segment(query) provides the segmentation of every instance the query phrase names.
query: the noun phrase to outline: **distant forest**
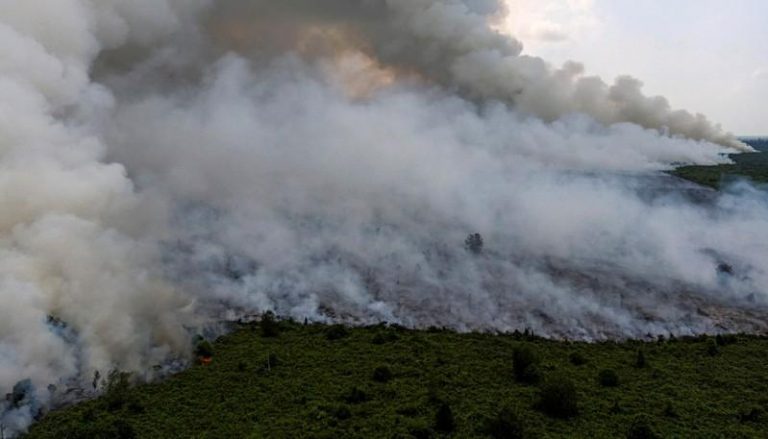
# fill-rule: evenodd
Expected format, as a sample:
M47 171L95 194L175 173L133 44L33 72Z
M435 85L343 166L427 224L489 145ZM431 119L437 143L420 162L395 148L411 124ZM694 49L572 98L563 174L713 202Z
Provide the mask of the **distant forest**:
M760 151L756 153L735 154L730 157L735 164L712 166L687 166L675 169L672 174L702 185L718 189L725 183L731 182L739 178L746 178L756 183L768 183L768 153L768 137L761 138L745 138L739 139Z
M768 151L768 137L763 137L759 138L741 138L740 140L761 151Z

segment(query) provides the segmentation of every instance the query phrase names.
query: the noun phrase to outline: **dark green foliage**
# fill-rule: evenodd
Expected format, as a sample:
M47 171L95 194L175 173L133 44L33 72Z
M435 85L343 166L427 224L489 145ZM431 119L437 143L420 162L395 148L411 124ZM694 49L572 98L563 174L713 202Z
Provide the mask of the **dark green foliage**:
M343 405L338 407L334 410L334 415L337 419L342 420L346 420L351 418L352 414L348 406Z
M542 387L540 391L539 401L536 406L539 410L552 417L559 418L567 418L572 417L578 414L578 395L574 383L569 379L562 377L557 377L546 382Z
M259 325L261 330L261 334L263 337L272 338L280 336L280 326L273 312L269 311L262 316Z
M130 402L130 375L131 374L114 370L108 376L103 397L102 400L109 411L115 411L121 409Z
M720 354L720 349L716 340L717 339L711 339L707 344L707 355L712 356L716 356Z
M197 343L195 350L195 355L199 357L210 358L208 357L213 357L214 353L214 349L212 344L206 340L202 340Z
M397 341L399 337L395 331L391 330L382 330L384 331L377 332L372 339L371 342L376 345L381 345Z
M515 379L520 383L534 384L540 381L541 375L538 358L531 347L526 345L513 349L513 371Z
M456 423L454 417L453 412L451 408L447 403L443 403L438 409L435 416L435 430L439 432L446 433L453 432L456 428Z
M711 359L705 355L711 337L669 337L664 343L631 341L598 343L558 342L523 334L491 335L443 331L414 331L388 326L349 328L347 337L338 343L326 341L327 326L280 321L280 337L261 337L258 325L247 325L215 342L216 360L208 366L194 366L161 382L135 386L117 384L120 403L106 404L111 395L54 411L33 427L28 438L117 438L120 420L140 438L241 438L256 437L377 438L446 437L434 430L437 410L448 401L456 422L451 438L493 437L489 431L492 421L506 419L499 412L507 406L524 425L527 438L624 438L638 413L646 413L651 426L663 438L762 438L768 429L766 385L768 378L768 338L744 335L720 337L735 341L720 343L720 356ZM535 352L537 367L545 378L563 373L573 382L578 399L578 417L560 421L538 409L540 387L519 384L512 377L514 348L527 346ZM620 388L605 388L595 383L599 370L613 369L621 378ZM384 385L371 381L375 369L386 364L396 377ZM648 370L633 367L638 349L643 349L650 364ZM371 340L378 334L397 334L398 341L374 345ZM589 360L586 366L574 367L569 358L576 351ZM102 372L101 385L106 391L109 374ZM112 381L128 384L130 379Z
M673 404L670 402L668 402L665 407L662 413L665 417L674 419L679 418L679 415Z
M421 425L413 426L413 427L409 428L409 434L415 439L429 439L433 436L433 432L429 427Z
M757 183L763 183L768 182L768 154L765 153L768 149L766 145L766 140L748 140L748 142L763 153L757 153L735 154L729 157L735 162L732 164L713 166L686 166L675 169L672 174L699 184L717 189L725 183L732 181L736 178L740 178L745 177Z
M468 236L465 241L465 248L470 252L474 254L479 254L483 252L484 242L482 237L479 233L475 233Z
M496 439L522 439L526 437L524 425L520 417L515 412L508 408L504 408L498 413L496 417L488 422L487 430L487 434Z
M618 387L620 382L618 374L614 370L610 369L604 369L599 372L598 377L598 382L601 386L606 387Z
M581 366L587 364L587 359L579 352L572 352L569 356L569 362L575 366Z
M654 430L651 423L646 416L640 415L633 420L627 432L626 439L660 439L659 435Z
M734 344L738 343L738 336L731 334L718 334L715 338L717 345L723 347Z
M369 396L366 392L357 387L353 387L347 391L343 396L343 400L350 404L358 404L363 403L369 400Z
M635 367L638 368L644 368L648 366L644 350L642 348L637 351L635 359Z
M760 407L752 407L740 413L739 418L741 422L758 422L762 418L764 414L764 410Z
M275 353L269 353L265 358L263 363L259 369L259 372L263 373L267 373L272 371L276 367L280 364L280 360Z
M388 366L379 366L374 370L373 375L373 380L377 382L384 383L389 382L392 378L392 372Z
M346 327L342 325L331 325L326 331L326 336L327 340L331 341L338 340L345 338L349 335L349 333Z

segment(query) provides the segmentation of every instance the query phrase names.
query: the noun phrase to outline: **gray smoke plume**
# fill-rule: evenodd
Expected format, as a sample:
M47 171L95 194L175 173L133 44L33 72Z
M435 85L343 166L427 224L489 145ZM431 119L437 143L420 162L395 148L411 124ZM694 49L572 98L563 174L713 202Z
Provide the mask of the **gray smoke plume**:
M643 97L638 81L622 77L612 85L584 75L576 63L555 70L540 59L521 55L521 44L489 26L504 10L495 0L292 0L272 1L44 0L0 3L0 283L0 387L11 396L0 404L0 422L13 433L23 430L44 406L90 384L95 371L118 369L144 373L154 365L187 358L191 336L206 324L269 310L294 318L357 323L396 322L416 327L448 326L462 330L511 330L529 328L542 335L583 339L764 329L768 275L768 199L765 191L742 182L719 194L659 173L681 163L727 163L724 152L749 149L702 117L670 109L665 99ZM480 232L484 248L465 249L466 236Z

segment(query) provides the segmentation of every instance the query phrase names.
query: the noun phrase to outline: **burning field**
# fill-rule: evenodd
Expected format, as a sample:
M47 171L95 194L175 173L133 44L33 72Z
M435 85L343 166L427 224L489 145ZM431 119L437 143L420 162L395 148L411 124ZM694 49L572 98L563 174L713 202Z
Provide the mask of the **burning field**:
M753 149L699 114L672 109L665 98L644 96L641 81L625 75L610 83L586 73L576 61L558 67L523 52L522 44L493 26L506 12L497 0L131 0L42 0L0 3L0 347L0 387L14 397L0 402L0 419L7 435L23 431L43 408L69 398L74 389L96 388L94 374L123 369L150 378L189 360L194 335L220 333L219 322L268 311L301 321L366 325L388 322L416 328L438 326L463 331L531 330L542 336L588 341L742 331L763 333L768 311L768 198L764 189L739 181L717 192L663 174L681 164L713 165L729 163L728 155Z

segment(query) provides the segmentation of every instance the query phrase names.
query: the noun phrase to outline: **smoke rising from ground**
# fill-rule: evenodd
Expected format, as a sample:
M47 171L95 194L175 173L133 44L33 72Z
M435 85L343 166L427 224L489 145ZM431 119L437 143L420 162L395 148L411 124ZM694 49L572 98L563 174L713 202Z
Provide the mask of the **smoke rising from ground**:
M142 372L154 365L188 355L190 336L204 323L270 309L289 317L364 323L387 321L417 326L443 325L461 329L509 330L531 328L539 334L582 339L762 329L761 312L765 309L768 211L765 192L743 183L720 195L657 173L677 163L723 164L725 148L747 148L700 116L670 110L663 98L644 98L635 79L621 78L613 85L582 75L576 63L554 70L538 58L520 56L521 44L494 31L489 22L502 11L494 0L298 1L52 1L0 3L0 197L4 205L0 218L0 387L10 392L15 384L31 378L27 399L43 405L112 368ZM0 402L1 421L15 432L31 422L33 403ZM463 248L466 235L481 232L485 250L477 255Z

